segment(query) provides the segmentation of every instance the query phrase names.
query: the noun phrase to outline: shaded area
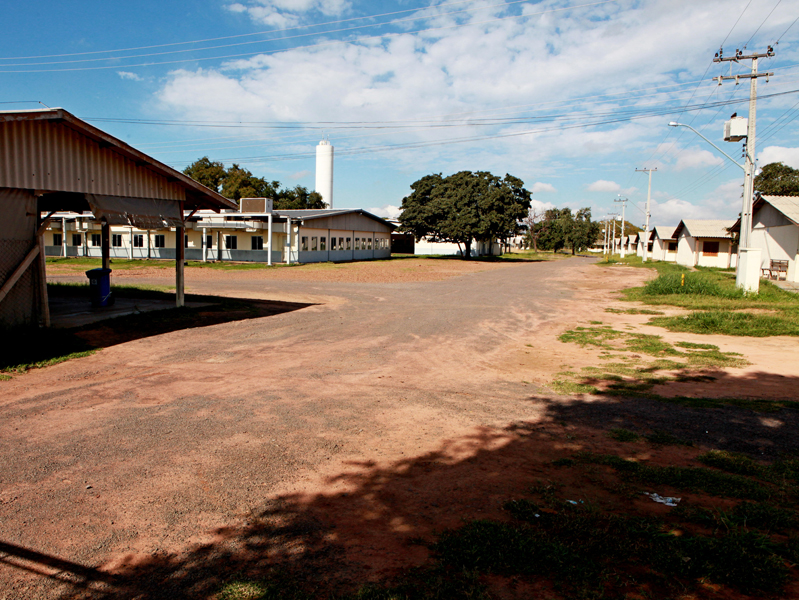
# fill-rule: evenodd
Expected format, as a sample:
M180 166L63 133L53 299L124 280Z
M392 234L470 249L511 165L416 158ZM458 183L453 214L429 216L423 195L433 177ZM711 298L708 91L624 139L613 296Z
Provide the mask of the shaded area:
M569 462L576 453L624 457L641 455L644 463L714 475L716 481L728 476L701 463L702 446L744 451L761 460L798 452L797 413L786 408L765 416L739 407L697 409L641 398L594 399L530 398L531 403L544 405L546 415L536 423L519 422L503 428L481 428L472 435L442 443L440 449L382 467L370 461L351 463L349 470L330 478L328 483L344 491L307 497L299 494L266 499L241 521L217 530L215 542L190 548L183 553L123 557L114 562L115 581L102 589L70 589L61 600L205 597L218 591L225 582L237 580L264 582L270 598L324 597L331 593L351 594L370 581L376 585L366 598L465 597L464 589L479 590L470 597L534 597L538 594L569 597L571 565L587 559L574 549L583 544L596 550L612 540L624 562L607 565L615 550L592 555L593 566L583 565L585 584L594 592L617 598L629 593L692 590L698 598L710 597L720 589L699 586L695 578L715 573L714 583L728 583L743 594L750 583L724 569L725 560L752 560L758 576L751 585L769 585L769 568L795 592L794 572L778 556L790 556L792 546L781 546L757 530L734 532L715 531L644 497L640 491L653 491L652 484L624 477L623 458ZM727 507L746 497L686 481L683 488L665 478L654 490L663 495L680 495L691 506ZM643 442L620 444L607 435L610 429L621 425L642 432L655 429L695 443L697 448ZM760 500L797 514L797 482L778 486L759 480ZM541 554L558 569L529 569L518 556L502 559L502 546ZM630 539L656 558L649 559L624 547ZM402 595L386 595L385 582L412 590ZM663 535L675 527L682 532L678 541ZM749 597L722 587L725 597ZM497 525L463 525L472 518ZM599 575L609 569L618 577L613 581ZM590 470L577 466L596 463Z
M4 344L0 348L0 371L23 371L29 368L40 367L79 357L98 349L152 336L193 328L272 316L303 309L312 304L187 294L185 307L179 308L165 308L146 312L137 309L135 313L102 320L78 327L59 329L40 329L22 328L3 331ZM166 303L174 307L174 295L154 290L112 287L113 291L126 299L138 299L146 303ZM83 298L89 286L50 286L57 298L62 298L66 301ZM103 315L103 308L94 310Z

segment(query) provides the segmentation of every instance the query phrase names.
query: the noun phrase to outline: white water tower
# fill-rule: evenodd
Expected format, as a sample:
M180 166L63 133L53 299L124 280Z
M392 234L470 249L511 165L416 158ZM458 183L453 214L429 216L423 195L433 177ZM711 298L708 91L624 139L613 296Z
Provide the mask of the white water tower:
M333 168L334 148L328 140L321 140L316 149L316 178L315 191L322 195L323 201L327 203L329 208L333 209Z

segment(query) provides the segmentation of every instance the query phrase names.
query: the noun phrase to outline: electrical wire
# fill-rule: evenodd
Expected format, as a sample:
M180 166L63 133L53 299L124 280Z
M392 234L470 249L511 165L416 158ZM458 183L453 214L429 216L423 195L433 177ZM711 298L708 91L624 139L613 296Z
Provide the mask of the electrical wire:
M514 19L525 19L563 11L596 6L617 1L615 0L600 0L595 2L574 6L550 9L530 14L513 15L480 21L444 26L424 28L412 31L396 32L363 36L350 40L334 40L273 50L208 57L133 64L122 64L87 67L79 67L55 69L0 69L0 73L42 73L65 72L88 71L158 66L191 62L201 62L213 60L223 60L272 54L291 50L308 49L339 45L347 45L377 39L391 38L434 31L443 31L465 27L481 25ZM109 60L124 60L111 58ZM1 65L5 68L10 65Z
M770 17L779 5L782 0L778 0L777 2L769 13L760 25L750 37L747 42L743 46L744 50L766 22Z

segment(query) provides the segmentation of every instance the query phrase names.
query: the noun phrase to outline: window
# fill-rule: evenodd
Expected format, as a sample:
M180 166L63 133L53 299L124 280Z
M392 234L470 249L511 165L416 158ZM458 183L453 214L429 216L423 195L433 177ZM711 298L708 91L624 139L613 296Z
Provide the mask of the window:
M112 234L112 246L115 247L121 247L122 245L122 235L120 234Z
M355 240L354 250L360 250L360 238L356 237Z
M338 240L338 247L339 251L343 251L344 249L344 239L343 237L339 237Z
M233 250L237 249L237 235L225 235L225 245L228 250Z
M367 238L367 248L368 250L372 250L372 240L371 238Z
M155 235L154 236L154 247L157 248L165 248L165 236L162 234L157 234Z
M101 238L101 234L91 234L91 245L94 247L99 247L102 245Z
M336 251L336 238L331 236L330 240L331 246L330 250L332 251Z
M320 251L326 251L326 237L320 237Z
M703 254L707 256L717 256L719 251L719 241L703 241Z
M302 236L301 239L301 245L300 250L303 251L308 251L308 237L306 236Z
M184 248L188 248L189 246L189 237L186 233L184 236Z
M53 236L53 245L56 246L61 246L62 244L62 234L58 233L54 233Z
M263 250L263 236L251 236L251 250Z
M677 242L668 242L668 251L677 251Z
M83 238L82 239L82 234L73 234L72 237L72 245L75 246L81 246Z
M213 235L206 235L205 238L205 247L208 248L212 248L213 246Z
M317 251L318 249L318 238L316 237L312 237L311 240L311 251Z
M346 250L348 250L348 251L352 249L352 239L349 237L347 237L346 240Z
M136 248L143 248L144 246L143 238L143 234L134 234L133 239L133 246Z

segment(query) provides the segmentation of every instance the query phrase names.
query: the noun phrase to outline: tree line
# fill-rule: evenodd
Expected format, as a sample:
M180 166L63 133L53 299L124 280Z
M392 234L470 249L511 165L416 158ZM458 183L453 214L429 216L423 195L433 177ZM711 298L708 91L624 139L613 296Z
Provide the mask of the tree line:
M184 169L183 173L203 185L238 203L241 198L271 198L275 201L273 205L276 210L309 209L323 209L328 207L318 192L310 192L306 187L298 185L291 188L282 188L280 181L269 181L265 178L255 176L248 170L234 163L226 169L222 162L212 161L207 156L199 159Z
M525 188L522 180L507 173L503 179L488 172L463 171L446 177L436 174L425 176L411 185L412 193L403 199L400 216L401 230L413 234L417 242L424 238L437 242L455 243L461 246L463 258L470 258L472 241L506 243L511 239L523 234L528 247L557 251L566 248L575 253L587 249L598 240L602 224L591 220L591 208L582 208L575 212L568 208L552 209L542 213L530 208L532 193Z

